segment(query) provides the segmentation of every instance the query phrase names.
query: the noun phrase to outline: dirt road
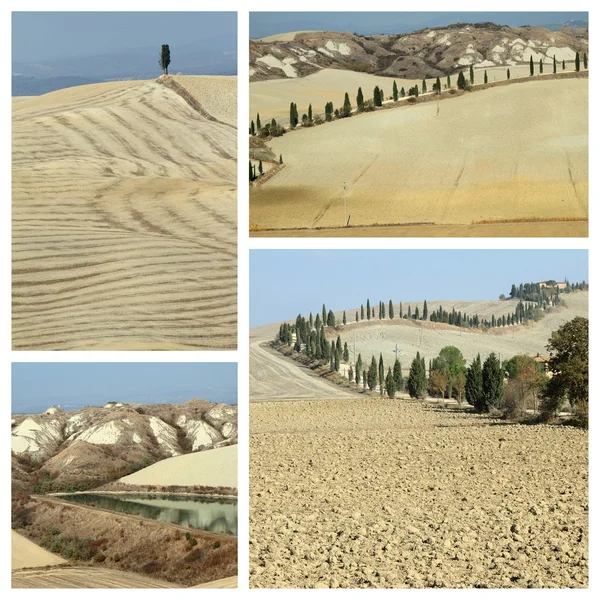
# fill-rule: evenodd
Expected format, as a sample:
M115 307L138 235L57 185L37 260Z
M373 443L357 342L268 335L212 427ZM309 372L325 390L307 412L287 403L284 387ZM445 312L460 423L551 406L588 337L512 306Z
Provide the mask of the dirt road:
M352 397L356 395L339 388L314 375L310 371L291 361L286 359L278 353L262 346L273 338L250 339L250 401L263 401L302 398L335 397Z

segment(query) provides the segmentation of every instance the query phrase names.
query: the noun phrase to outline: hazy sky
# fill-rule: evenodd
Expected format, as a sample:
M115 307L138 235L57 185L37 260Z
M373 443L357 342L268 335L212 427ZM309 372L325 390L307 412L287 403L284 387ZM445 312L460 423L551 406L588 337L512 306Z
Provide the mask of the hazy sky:
M73 58L115 53L149 47L160 48L161 44L168 43L173 47L196 43L200 39L220 38L224 36L237 40L237 16L234 12L31 12L13 12L12 35L13 62L46 61L68 57Z
M237 363L163 363L151 362L147 363L12 363L12 413L25 412L34 408L46 408L55 404L63 406L101 405L109 401L145 403L179 403L195 398L231 404L237 404Z
M250 254L250 327L257 326L320 311L323 303L334 311L359 307L369 297L372 301L387 300L410 302L428 300L496 300L501 293L508 294L512 283L567 279L574 281L588 280L588 266L587 251L579 250L364 250L316 250L312 251L280 250L276 251L252 250Z
M509 26L532 25L542 26L563 23L570 20L587 20L588 12L369 12L250 12L250 37L254 39L283 32L303 30L324 30L364 34L391 33L403 33L427 27L442 26L458 22L483 22L488 21Z

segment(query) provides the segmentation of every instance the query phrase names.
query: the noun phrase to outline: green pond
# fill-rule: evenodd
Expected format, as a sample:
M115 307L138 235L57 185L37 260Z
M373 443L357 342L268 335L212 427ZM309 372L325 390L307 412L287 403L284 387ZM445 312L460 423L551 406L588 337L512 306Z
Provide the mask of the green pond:
M87 493L83 494L66 494L59 496L64 500L87 505L102 509L111 510L207 531L237 535L237 501L228 499L219 500L212 498L175 495L141 494L112 494Z

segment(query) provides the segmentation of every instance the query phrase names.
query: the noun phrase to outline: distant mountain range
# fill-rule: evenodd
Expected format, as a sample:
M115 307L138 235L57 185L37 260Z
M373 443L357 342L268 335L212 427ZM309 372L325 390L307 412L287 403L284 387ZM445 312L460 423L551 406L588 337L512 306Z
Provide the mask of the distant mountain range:
M148 47L119 53L111 53L82 57L71 57L25 62L12 61L12 96L37 95L72 86L115 80L139 80L154 79L161 75L161 70L158 64L158 48ZM237 75L237 51L236 40L223 38L202 40L202 44L171 45L172 62L169 68L171 74L200 75Z

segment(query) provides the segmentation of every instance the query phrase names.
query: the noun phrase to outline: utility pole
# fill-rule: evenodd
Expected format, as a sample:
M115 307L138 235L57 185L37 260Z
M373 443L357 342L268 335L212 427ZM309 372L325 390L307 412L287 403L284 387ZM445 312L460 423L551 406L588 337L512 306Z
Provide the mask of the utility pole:
M398 360L398 346L399 345L395 344L395 348L394 351L396 360Z
M346 225L347 221L346 214L347 216L346 203L346 182L344 182L344 190L343 194L344 204L344 228Z

